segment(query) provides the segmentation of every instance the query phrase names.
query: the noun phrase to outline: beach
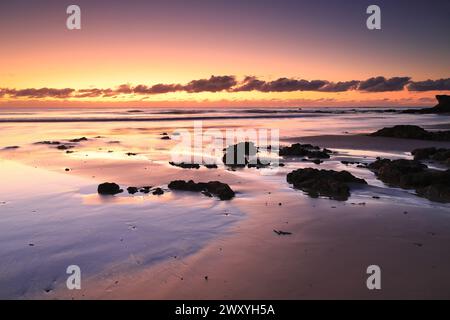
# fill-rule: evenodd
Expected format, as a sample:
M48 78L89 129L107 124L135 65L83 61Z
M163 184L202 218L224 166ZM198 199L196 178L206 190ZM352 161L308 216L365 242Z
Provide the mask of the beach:
M429 147L450 148L450 142L376 137L366 135L384 127L402 124L420 125L428 130L441 130L448 126L448 116L427 114L404 115L375 108L357 110L346 108L298 109L300 108L263 110L229 109L211 112L202 108L187 112L172 109L112 110L40 110L26 109L0 114L0 169L3 179L0 189L0 239L5 245L0 246L0 297L24 299L399 299L450 299L450 279L447 274L450 267L450 205L417 196L414 191L389 186L378 179L374 172L365 167L379 157L393 159L412 159L411 150ZM280 147L303 142L331 150L331 156L318 164L295 157L276 158L285 166L274 168L238 168L232 170L219 161L218 168L185 169L169 164L179 131L191 132L199 122L205 130L279 129ZM303 168L314 168L348 172L367 181L367 185L351 185L351 196L343 202L324 197L312 198L286 181L287 173ZM199 193L173 190L167 186L172 180L192 180L196 182L220 181L227 184L237 193L233 199L225 201ZM79 265L82 272L82 290L68 290L66 268L70 265ZM382 271L382 290L370 291L366 285L369 265L379 265ZM112 196L98 195L97 186L105 182L116 182L124 191ZM160 196L144 190L147 185L152 192L157 187L165 191ZM202 153L197 148L179 151L188 155ZM134 195L126 191L131 185L143 190ZM431 169L444 170L442 165L427 162Z

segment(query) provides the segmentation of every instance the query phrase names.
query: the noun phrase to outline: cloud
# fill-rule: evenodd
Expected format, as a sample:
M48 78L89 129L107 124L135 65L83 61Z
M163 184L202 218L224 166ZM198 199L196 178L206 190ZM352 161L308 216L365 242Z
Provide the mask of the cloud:
M10 96L14 97L43 98L49 97L52 98L67 98L71 96L75 89L69 88L58 89L52 88L42 88L38 89L34 88L29 88L25 89L18 90L14 89L6 89L5 93L6 93Z
M384 77L380 76L379 77L375 77L361 82L357 90L369 92L378 92L397 91L401 91L410 80L410 77L395 77L388 79Z
M230 90L231 88L237 84L235 76L212 76L208 79L193 80L187 84L188 85L183 86L183 90L191 93L206 92L218 92L226 90Z
M248 76L244 78L244 79L237 87L233 88L232 92L241 92L258 90L258 91L267 83L264 81L260 80L253 76Z
M360 83L360 81L356 80L350 80L352 81L336 82L331 82L326 84L325 86L321 87L319 91L324 92L343 92L357 89L357 88Z
M446 78L448 79L430 80L415 82L411 82L408 86L408 90L411 91L432 91L436 90L443 91L449 91L450 89L450 78Z
M35 88L19 89L0 88L0 98L32 98L36 99L45 98L63 99L70 98L91 98L110 97L115 98L121 95L128 95L133 94L147 96L183 91L189 93L212 92L247 92L251 91L266 92L285 92L310 91L331 93L344 92L352 90L367 92L379 92L402 91L405 87L410 91L425 91L438 90L445 91L450 90L450 79L427 80L418 82L412 81L410 77L398 77L386 78L381 76L372 78L362 81L356 80L333 82L325 80L308 80L283 77L273 81L267 81L261 80L254 76L247 76L241 81L237 81L235 76L225 75L227 76L213 76L203 79L193 80L186 84L158 84L151 86L141 84L134 86L123 84L115 88L95 88L81 89L65 88L61 89L49 88Z
M308 81L306 80L299 80L288 78L279 78L277 80L265 83L261 88L260 91L265 92L281 92L304 91L316 91L320 88L327 84L327 81L319 80Z

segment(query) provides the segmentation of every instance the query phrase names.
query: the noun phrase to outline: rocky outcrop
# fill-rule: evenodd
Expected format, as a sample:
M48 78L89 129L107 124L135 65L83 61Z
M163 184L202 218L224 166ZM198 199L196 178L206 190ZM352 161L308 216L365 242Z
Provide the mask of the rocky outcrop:
M123 192L123 191L118 184L106 182L107 183L103 183L98 186L98 193L102 195L114 195Z
M331 151L327 149L320 150L320 147L309 144L303 144L297 143L290 146L280 148L279 153L280 156L284 156L289 157L294 156L303 157L307 157L311 159L326 159L330 158Z
M430 160L438 162L445 165L450 166L450 149L440 148L430 147L432 148L424 148L416 149L411 152L414 157L415 160Z
M321 170L310 168L306 168L304 169L299 169L292 172L287 175L287 182L293 184L294 188L299 189L305 192L310 196L316 198L320 196L328 197L328 198L340 201L346 201L350 195L350 188L349 184L355 183L356 184L368 184L364 179L360 179L354 176L347 171Z
M386 128L381 129L376 132L369 134L369 136L382 137L402 138L407 139L432 140L437 141L450 141L450 131L440 131L434 132L428 131L418 126L412 125L397 125L397 126Z
M398 187L405 189L414 189L417 195L428 199L432 201L441 202L450 202L450 170L442 171L429 169L427 166L416 160L407 160L403 159L397 160L379 159L368 166L368 168L375 172L378 178L385 183L391 186Z
M414 114L440 114L449 113L450 115L450 96L448 95L436 95L436 99L438 100L438 104L434 107L430 108L418 109L410 109L403 111L403 113Z
M188 181L179 180L175 180L168 184L169 189L174 190L186 191L201 192L205 192L217 196L221 200L230 200L235 196L235 192L231 189L229 185L218 181L213 181L205 183L199 182L201 183L196 183L192 180Z

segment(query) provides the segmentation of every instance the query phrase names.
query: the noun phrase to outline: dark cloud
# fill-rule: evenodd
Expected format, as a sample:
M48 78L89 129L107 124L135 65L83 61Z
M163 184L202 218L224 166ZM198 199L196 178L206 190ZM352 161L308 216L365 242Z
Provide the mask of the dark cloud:
M191 93L228 91L229 92L246 92L250 91L269 92L292 92L299 91L336 92L343 92L351 90L357 90L367 92L378 92L401 91L406 87L411 91L424 91L439 90L443 91L450 90L450 79L429 80L417 82L411 81L410 77L394 77L389 79L379 76L362 81L354 80L338 82L331 82L324 80L314 80L310 81L301 79L296 79L283 77L273 81L268 81L260 80L254 76L247 76L242 81L238 82L234 76L212 76L208 79L193 80L186 85L178 84L158 84L151 86L141 84L133 87L128 84L123 84L115 88L108 88L104 89L98 88L81 89L77 90L70 88L59 89L51 88L32 88L16 90L17 89L0 88L0 97L8 96L12 98L19 98L23 97L34 98L79 98L114 97L123 94L152 95L183 91Z
M130 85L126 84L123 84L119 86L118 87L115 91L119 94L131 94L133 91L132 87Z
M281 92L304 91L316 91L320 88L327 84L327 81L319 80L314 80L310 81L306 80L299 80L287 78L279 78L277 80L265 83L260 89L260 91L265 92Z
M326 84L325 86L321 87L319 91L324 92L343 92L351 90L355 90L360 82L361 81L355 80L351 80L353 81L337 82L331 82Z
M79 98L86 98L105 97L112 97L116 95L117 94L115 90L109 88L105 89L93 88L89 88L91 89L82 89L78 90L76 94L72 97Z
M401 91L404 87L410 80L410 77L395 77L388 79L384 77L378 76L380 77L375 77L361 82L358 88L360 91L373 92Z
M193 80L183 87L183 90L193 93L204 92L218 92L226 90L230 90L231 88L237 84L237 82L234 76L212 76L208 79Z
M446 78L448 79L430 80L415 82L411 82L408 86L408 90L411 91L432 91L436 90L443 91L450 91L450 78Z
M267 83L264 81L260 80L253 76L248 76L236 87L231 90L235 92L261 90L261 88Z
M75 89L69 88L58 89L52 88L42 88L38 89L34 88L28 88L26 89L17 90L13 89L8 89L7 92L9 96L16 97L42 98L48 97L55 98L67 98L71 96Z

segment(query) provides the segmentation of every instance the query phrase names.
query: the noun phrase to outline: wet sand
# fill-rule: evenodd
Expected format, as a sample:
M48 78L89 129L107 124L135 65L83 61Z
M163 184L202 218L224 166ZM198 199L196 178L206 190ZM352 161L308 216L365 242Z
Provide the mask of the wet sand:
M174 126L167 124L126 124L104 123L99 127L92 123L79 124L74 128L71 124L39 125L39 131L31 124L0 128L5 133L0 140L3 146L16 145L20 148L0 150L1 170L4 181L0 188L1 231L0 296L6 298L75 299L253 299L450 298L450 254L450 206L417 197L413 191L387 187L367 169L341 163L343 159L368 163L378 156L410 159L412 149L426 146L450 147L449 143L369 137L362 135L357 114L355 120L336 118L336 126L329 135L316 136L313 132L329 122L316 122L304 128L292 119L258 124L281 127L281 143L312 143L335 151L331 158L320 165L294 159L283 159L285 166L272 175L263 175L256 168L230 171L220 165L218 169L182 169L168 165L169 151L176 141L161 141L161 132L173 132ZM293 170L306 167L348 171L368 182L368 186L352 187L349 201L342 202L321 198L313 199L286 183L286 174ZM170 191L166 185L174 179L219 180L228 184L238 193L232 201L222 201L195 193ZM116 182L122 187L151 185L166 190L163 196L124 193L111 197L100 197L96 191L97 185L106 181ZM82 291L69 291L65 286L65 266L79 263L82 268ZM64 140L87 136L89 141L77 143L69 154L52 146L33 144L43 140ZM369 291L366 286L367 267L374 264L382 268L382 291ZM213 121L204 126L220 128L226 126ZM246 122L225 124L235 127L246 127ZM377 127L380 120L377 114L370 126ZM288 235L277 235L274 229L292 233ZM339 134L345 126L352 134ZM176 125L183 128L193 124L188 122Z

